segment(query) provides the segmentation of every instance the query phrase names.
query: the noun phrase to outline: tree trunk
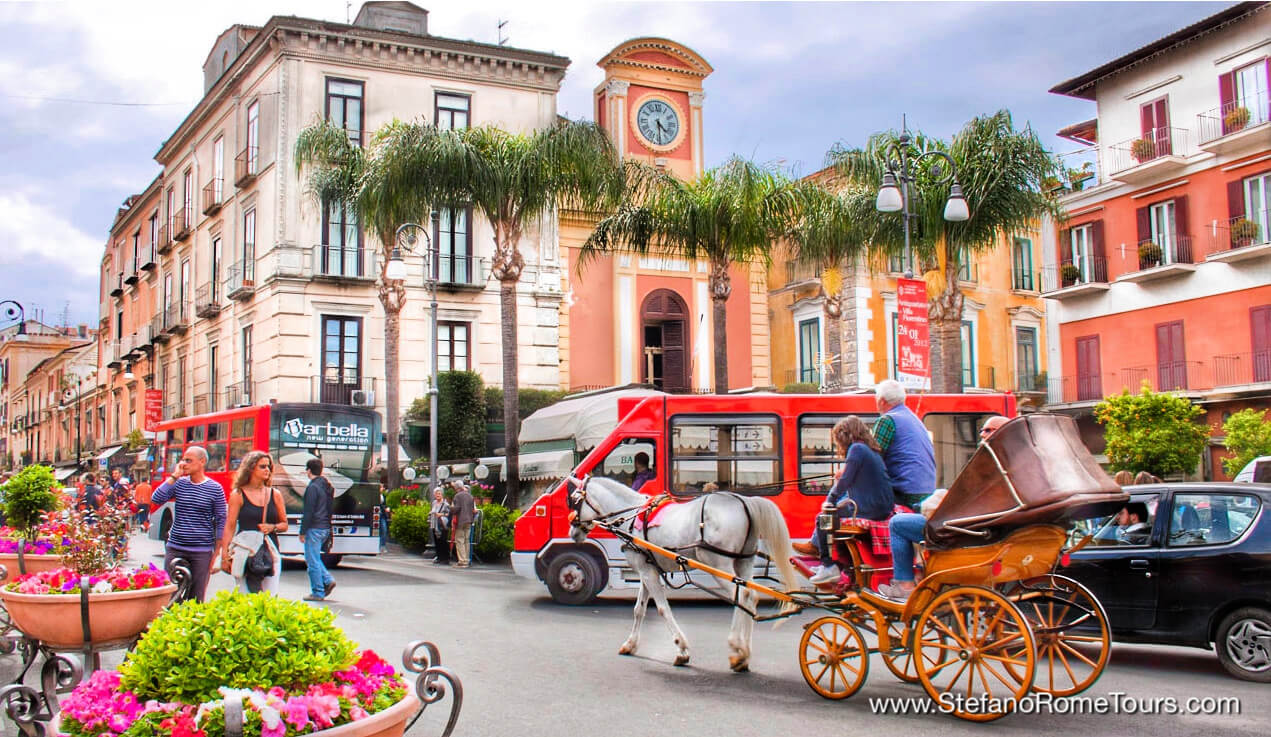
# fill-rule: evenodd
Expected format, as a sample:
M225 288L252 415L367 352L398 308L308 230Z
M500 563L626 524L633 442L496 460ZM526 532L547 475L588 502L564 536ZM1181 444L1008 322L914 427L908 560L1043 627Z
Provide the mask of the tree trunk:
M404 283L399 281L389 282L386 277L388 258L386 253L381 253L381 271L377 286L378 295L385 312L385 438L387 445L387 488L391 489L399 487L399 464L400 400L399 359L400 337L400 313L405 303L406 293ZM380 233L381 243L392 243L395 233Z
M510 508L519 509L519 402L517 288L518 279L505 279L500 282L502 356L504 399L503 407L505 460L507 471L507 491L506 500Z
M727 317L726 313L727 301L731 293L731 278L729 272L730 262L716 259L711 265L709 285L712 302L712 324L714 340L713 352L714 382L713 393L724 394L728 392L729 386L727 358Z
M963 373L962 359L961 328L964 298L958 286L959 263L951 258L945 261L944 286L941 292L929 301L930 364L932 381L932 391L936 393L963 393L962 377Z
M840 349L838 363L840 391L851 391L858 388L860 379L859 374L857 332L856 271L855 259L849 259L843 270L843 276L841 288L841 312L839 320Z

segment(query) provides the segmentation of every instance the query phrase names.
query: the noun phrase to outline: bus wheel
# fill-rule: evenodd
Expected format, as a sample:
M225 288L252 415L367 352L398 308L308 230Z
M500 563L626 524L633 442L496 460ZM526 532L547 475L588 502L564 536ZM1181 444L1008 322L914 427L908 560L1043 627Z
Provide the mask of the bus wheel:
M581 605L592 602L601 589L601 574L599 566L593 557L583 552L571 551L556 556L549 565L546 583L553 598L556 602L567 605Z
M159 530L159 540L165 543L167 542L172 524L172 516L170 511L165 511L161 520Z
M324 566L329 569L337 568L341 563L343 556L342 554L321 553L321 559Z

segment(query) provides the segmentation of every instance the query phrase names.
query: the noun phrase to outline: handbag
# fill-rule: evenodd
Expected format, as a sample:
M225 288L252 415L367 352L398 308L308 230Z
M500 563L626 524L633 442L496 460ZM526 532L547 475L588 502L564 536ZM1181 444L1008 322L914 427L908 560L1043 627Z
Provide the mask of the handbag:
M255 577L266 577L274 574L274 559L267 540L263 541L259 549L249 557L245 564L245 573L250 576Z

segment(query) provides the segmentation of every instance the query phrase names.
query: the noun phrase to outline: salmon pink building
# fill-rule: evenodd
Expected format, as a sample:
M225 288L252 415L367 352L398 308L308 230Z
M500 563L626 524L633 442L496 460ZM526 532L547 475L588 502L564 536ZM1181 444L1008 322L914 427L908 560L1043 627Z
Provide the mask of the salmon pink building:
M1070 189L1059 193L1068 218L1052 232L1041 282L1052 322L1050 405L1081 416L1089 439L1098 447L1102 433L1089 418L1090 407L1107 395L1142 387L1182 393L1205 408L1216 437L1197 475L1222 479L1221 423L1242 407L1271 407L1271 33L1271 3L1240 3L1057 86L1051 92L1094 102L1095 118L1070 126L1059 134L1088 147L1067 161Z

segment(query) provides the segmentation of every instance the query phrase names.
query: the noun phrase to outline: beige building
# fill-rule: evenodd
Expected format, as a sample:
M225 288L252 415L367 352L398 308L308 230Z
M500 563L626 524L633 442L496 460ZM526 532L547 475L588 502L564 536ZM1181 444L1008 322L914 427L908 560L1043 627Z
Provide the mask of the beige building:
M322 401L384 408L384 321L374 282L384 266L379 243L347 214L312 200L292 156L298 132L323 116L347 128L351 139L364 146L377 129L394 119L424 119L444 126L493 125L512 131L530 131L556 121L556 95L569 60L554 55L427 35L427 12L407 2L365 3L352 25L276 16L262 27L235 25L218 37L204 65L205 95L155 155L162 168L155 211L160 221L149 322L142 315L124 322L138 327L138 339L122 347L153 362L148 386L164 391L164 416L200 413L246 404ZM493 229L466 209L442 210L431 234L439 242L440 369L474 369L495 384L501 376L498 285L488 277ZM520 288L521 383L530 387L554 388L559 384L557 316L561 297L561 263L551 226L523 241L527 267ZM403 406L422 394L430 371L428 302L422 257L407 257L409 298L402 314L401 373ZM102 382L113 383L129 366L126 354L109 365ZM107 328L117 312L113 302L102 306ZM103 268L104 283L120 277Z
M54 328L29 319L20 333L15 325L0 332L0 466L10 468L39 462L60 467L75 464L75 423L80 423L81 453L90 451L84 441L90 437L95 418L91 402L96 391L95 374L97 350L94 333L87 325L74 328ZM73 467L60 475L68 476Z

